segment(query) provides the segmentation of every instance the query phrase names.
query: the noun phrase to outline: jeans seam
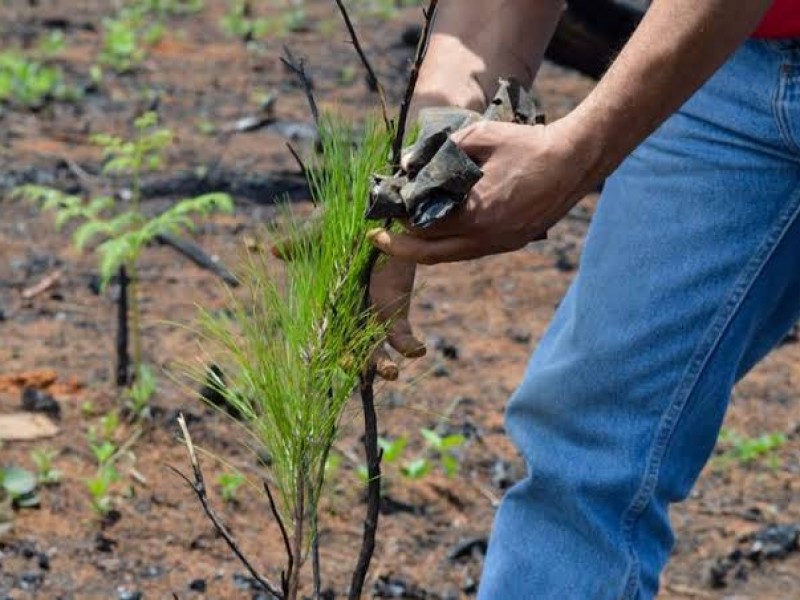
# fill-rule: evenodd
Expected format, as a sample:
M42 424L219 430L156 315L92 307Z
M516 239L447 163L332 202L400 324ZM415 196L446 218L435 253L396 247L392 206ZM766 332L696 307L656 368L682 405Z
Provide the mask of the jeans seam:
M784 69L790 64L783 61L778 73L778 81L772 99L772 113L780 135L788 149L796 153L800 151L800 147L792 135L787 116L784 101L786 93L787 83Z
M800 188L793 195L760 247L744 267L728 298L717 312L709 328L698 344L684 374L675 391L672 399L663 414L647 456L645 471L638 489L622 517L622 534L627 545L629 563L620 599L633 600L639 578L639 560L633 547L632 535L639 520L652 499L653 493L658 480L663 459L675 429L711 357L719 345L725 332L735 318L742 304L787 231L800 216Z

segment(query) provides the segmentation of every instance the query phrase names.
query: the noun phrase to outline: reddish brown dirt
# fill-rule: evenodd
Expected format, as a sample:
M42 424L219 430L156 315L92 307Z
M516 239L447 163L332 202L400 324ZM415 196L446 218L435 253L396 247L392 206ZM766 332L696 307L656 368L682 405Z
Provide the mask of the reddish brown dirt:
M201 418L191 426L197 442L221 460L204 459L210 482L226 469L223 460L257 481L263 471L239 442L240 432L166 375L160 375L156 403L164 412L133 446L116 490L120 521L102 530L90 505L84 481L94 473L85 432L119 402L110 380L114 324L112 292L97 297L87 288L95 263L70 247L68 232L55 233L51 217L0 197L0 357L0 414L17 409L21 384L49 386L62 405L61 434L38 443L5 443L0 450L0 463L33 466L29 453L36 448L54 448L63 483L42 491L42 508L16 512L13 533L0 544L0 598L116 598L136 589L146 598L201 597L187 586L195 579L205 579L208 598L255 598L232 577L244 571L207 523L190 491L165 465L186 468L186 457L169 416L181 408ZM402 597L470 598L480 574L480 557L451 562L447 556L460 541L487 535L500 490L492 473L500 460L507 464L510 480L522 475L522 466L503 431L502 411L573 272L594 200L590 197L552 233L551 240L516 253L460 265L422 269L413 316L416 327L431 343L429 357L405 366L399 383L382 387L381 430L385 436L410 436L409 456L423 451L419 428L437 426L471 432L457 478L436 475L412 484L387 465L389 497L415 506L418 514L401 512L383 517L368 590L383 576L397 577L427 593ZM101 88L76 105L56 104L35 113L9 107L0 112L0 173L61 173L59 181L70 180L60 162L67 158L97 174L100 157L88 135L102 131L124 132L132 117L151 102L141 90L157 89L160 115L179 137L167 171L210 164L221 158L224 167L253 174L295 168L280 136L267 130L224 138L199 133L199 120L221 125L253 111L255 90L279 92L278 117L307 121L305 100L277 60L284 40L307 56L321 104L357 116L374 103L359 75L348 84L339 76L343 67L359 67L328 1L309 1L310 31L267 41L258 53L221 33L217 23L227 3L210 1L203 14L169 20L168 35L151 51L142 69L122 78L108 75ZM715 458L688 502L673 511L678 546L663 580L663 598L790 599L800 595L800 553L732 572L724 589L711 589L706 577L709 564L740 546L738 538L769 523L800 523L798 472L800 468L800 344L784 344L737 387L725 427L747 436L776 431L790 436L771 467L762 459L750 465ZM142 269L146 360L167 371L201 354L197 339L179 324L191 323L197 303L211 309L223 307L224 294L218 280L162 247L147 250ZM360 538L361 486L354 474L361 453L355 407L336 449L344 458L324 504L321 542L325 581L341 598ZM25 32L41 35L45 18L62 17L74 24L98 24L112 10L102 1L45 0L32 8L21 1L0 6L1 48L26 42ZM278 534L259 491L243 488L238 503L219 509L246 550L275 578L282 563ZM274 213L269 206L241 200L234 217L216 218L199 232L196 241L231 265L236 265L244 237L255 235ZM396 102L410 51L398 44L403 27L417 18L415 11L403 11L395 20L360 19L365 41ZM538 83L545 109L551 118L565 113L591 89L591 82L548 64ZM66 29L67 48L61 60L72 81L84 80L99 45L99 34L79 27ZM56 288L25 301L20 293L59 268L63 274ZM439 338L459 349L455 361L433 347ZM37 566L37 552L48 555L49 570ZM211 498L221 507L215 484Z

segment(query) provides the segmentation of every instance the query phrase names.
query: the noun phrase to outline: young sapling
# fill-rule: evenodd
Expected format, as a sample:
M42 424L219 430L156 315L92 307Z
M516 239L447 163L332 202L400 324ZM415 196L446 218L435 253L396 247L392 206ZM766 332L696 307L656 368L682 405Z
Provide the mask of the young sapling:
M234 203L228 194L211 193L179 201L154 217L144 212L141 201L141 186L144 173L158 169L164 165L166 151L173 139L171 131L157 126L157 115L151 111L134 120L135 136L131 139L105 134L94 136L94 141L103 148L106 160L103 170L107 176L124 176L130 181L131 187L128 203L119 202L114 195L99 195L86 199L80 196L67 194L52 188L30 185L16 189L13 195L29 200L45 211L55 212L55 225L59 228L70 222L78 222L71 239L80 251L92 246L98 258L101 288L105 287L121 269L127 284L126 304L130 316L134 387L130 390L129 399L135 416L142 416L155 389L155 377L143 363L138 271L141 254L158 236L193 230L195 217L206 217L214 212L232 212ZM123 386L131 381L124 375L117 383ZM127 361L127 348L123 348L126 356L117 358L119 362Z

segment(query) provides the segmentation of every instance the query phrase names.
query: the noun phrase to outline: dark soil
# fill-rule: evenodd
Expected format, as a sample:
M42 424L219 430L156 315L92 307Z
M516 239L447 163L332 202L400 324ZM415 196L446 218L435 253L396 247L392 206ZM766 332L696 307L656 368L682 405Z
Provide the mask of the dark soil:
M98 296L94 260L73 250L68 231L55 232L51 217L1 196L16 183L38 181L77 191L86 183L76 173L99 174L102 156L88 139L96 132L128 132L131 119L147 107L155 108L178 138L167 167L153 182L148 206L155 210L205 185L232 190L238 202L235 215L210 219L193 240L235 270L247 242L252 246L276 213L271 200L282 191L302 197L302 182L285 144L289 133L308 152L308 111L303 93L278 60L283 42L306 57L321 105L358 118L375 104L330 1L307 1L308 29L282 38L272 37L254 50L220 30L218 23L228 3L209 0L202 14L168 19L166 34L134 73L118 77L107 71L101 85L77 103L50 103L36 111L6 105L0 112L0 414L19 410L22 400L58 417L59 435L39 442L3 442L0 463L33 467L32 450L53 448L63 482L41 490L41 508L16 511L13 532L0 542L0 598L263 598L202 514L192 493L166 466L188 467L175 427L177 411L186 411L195 441L217 459L203 456L209 482L234 466L257 482L266 467L240 444L241 432L229 419L205 407L193 392L160 372L153 420L120 468L124 480L116 486L116 515L102 524L92 509L84 481L95 473L86 438L88 428L120 402L114 386L114 288ZM396 465L387 465L387 495L367 590L382 598L465 598L475 595L486 538L498 499L524 469L504 433L502 414L506 400L519 381L530 354L573 275L594 204L591 196L551 233L550 240L511 254L458 265L422 269L412 320L431 348L426 358L404 366L400 383L381 386L380 424L383 436L410 436L409 459L424 451L420 427L467 434L459 475L449 479L437 472L416 483L401 478ZM800 595L800 553L791 528L763 531L767 525L800 524L800 372L796 336L769 356L736 390L725 427L749 438L776 431L788 437L778 450L749 462L726 456L730 443L722 445L688 502L673 511L678 544L663 581L663 598L790 599ZM173 373L203 353L198 341L182 324L191 324L197 303L213 310L224 308L225 291L219 280L164 245L148 249L142 265L145 352L149 364ZM101 40L100 27L112 4L98 0L18 0L0 5L0 48L29 45L55 27L63 30L68 45L59 58L69 82L86 87ZM362 460L356 403L335 451L343 458L324 502L321 543L325 586L342 598L360 542L363 488L354 473ZM223 507L216 484L210 495L244 548L276 579L283 562L279 532L258 489L240 488L237 502ZM403 40L404 31L419 15L409 8L390 20L360 16L358 26L394 103L398 102L411 49ZM537 87L549 119L566 113L591 89L592 81L547 64ZM239 118L258 114L257 92L277 93L276 124L244 133L208 135L208 122L220 132ZM59 270L57 285L27 301L21 292ZM258 8L263 14L277 16L279 8ZM202 167L207 176L187 177Z

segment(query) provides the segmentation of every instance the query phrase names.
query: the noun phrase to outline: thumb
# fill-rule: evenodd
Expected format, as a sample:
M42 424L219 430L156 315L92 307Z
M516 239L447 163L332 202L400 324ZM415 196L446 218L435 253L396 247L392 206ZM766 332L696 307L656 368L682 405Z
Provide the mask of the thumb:
M479 163L489 156L496 145L494 138L490 131L491 123L483 121L468 126L451 134L450 137L453 142L471 158Z

